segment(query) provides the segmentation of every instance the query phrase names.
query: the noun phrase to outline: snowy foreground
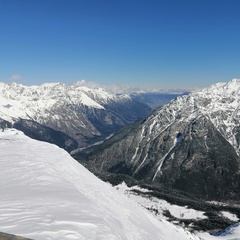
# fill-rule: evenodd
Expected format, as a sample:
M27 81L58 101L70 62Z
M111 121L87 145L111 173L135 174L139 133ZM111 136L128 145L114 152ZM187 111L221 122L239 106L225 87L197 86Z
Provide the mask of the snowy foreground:
M227 236L217 237L213 237L206 233L199 233L195 235L186 231L182 228L166 221L165 219L158 219L145 209L135 202L126 196L120 191L101 181L72 158L68 153L54 145L30 139L20 132L16 130L8 130L4 132L0 132L0 167L1 171L0 178L0 231L8 233L16 234L38 240L78 240L85 239L89 240L93 239L120 240L124 239L133 240L216 240L240 240L240 228L232 228L233 233Z

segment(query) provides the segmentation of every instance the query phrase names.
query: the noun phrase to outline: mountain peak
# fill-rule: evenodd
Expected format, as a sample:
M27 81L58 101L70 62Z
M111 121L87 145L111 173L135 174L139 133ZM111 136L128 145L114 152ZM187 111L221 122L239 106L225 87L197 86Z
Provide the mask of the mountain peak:
M240 79L232 79L232 80L228 82L224 82L218 83L212 85L208 88L203 89L202 92L204 92L221 95L233 95L240 94Z
M101 145L101 153L89 153L88 162L96 166L97 171L102 168L102 171L127 174L137 179L144 180L148 183L153 184L157 184L182 190L201 196L214 199L221 198L238 198L239 194L235 193L234 184L239 187L239 178L238 169L240 169L240 130L239 126L240 116L240 97L239 93L240 81L235 79L227 83L219 83L197 92L192 93L188 95L180 96L176 99L158 109L143 122L129 130L125 129L106 143L106 152ZM214 184L218 190L214 191ZM220 190L223 185L225 185L224 189Z
M84 86L68 85L60 83L46 83L39 86L26 86L16 83L8 84L0 83L0 119L16 124L21 119L27 120L25 125L29 125L28 121L34 121L44 126L49 127L57 131L63 132L78 142L80 147L100 141L110 134L126 124L131 123L144 117L152 110L143 103L136 103L128 96L118 96L107 92L102 89L92 89ZM26 129L26 126L22 126L21 130L32 132L31 128Z

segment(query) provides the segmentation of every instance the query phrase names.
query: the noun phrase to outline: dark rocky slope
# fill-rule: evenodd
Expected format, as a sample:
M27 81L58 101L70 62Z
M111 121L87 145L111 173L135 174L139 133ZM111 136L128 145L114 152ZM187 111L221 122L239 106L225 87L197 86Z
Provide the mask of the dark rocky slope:
M117 176L130 176L125 179L133 181L137 181L159 187L168 187L189 193L201 198L211 200L240 200L239 150L240 134L239 129L240 115L238 106L240 101L239 97L240 81L231 81L230 83L224 84L218 84L200 92L181 97L157 110L149 117L142 122L124 128L102 144L75 154L74 157L96 174L108 176L112 172L115 180Z

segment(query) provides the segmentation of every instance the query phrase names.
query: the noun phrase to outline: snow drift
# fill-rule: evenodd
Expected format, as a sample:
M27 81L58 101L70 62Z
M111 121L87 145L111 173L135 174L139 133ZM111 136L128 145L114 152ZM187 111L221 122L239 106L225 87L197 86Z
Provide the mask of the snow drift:
M0 179L1 184L0 187L0 231L20 235L38 240L51 240L55 239L60 240L102 239L113 240L129 239L130 240L168 240L177 239L186 240L199 238L164 220L160 221L140 206L133 202L113 188L108 184L101 181L77 162L65 151L54 145L30 139L21 132L12 129L4 132L0 132L0 166L1 170Z

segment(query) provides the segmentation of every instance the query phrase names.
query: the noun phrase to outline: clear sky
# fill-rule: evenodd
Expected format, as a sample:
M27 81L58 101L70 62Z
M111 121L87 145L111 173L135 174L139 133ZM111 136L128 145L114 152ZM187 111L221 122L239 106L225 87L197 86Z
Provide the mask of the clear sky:
M0 0L0 81L9 83L13 81L29 85L41 84L45 82L54 82L73 83L82 79L106 85L113 84L167 88L205 87L217 82L226 82L232 79L240 77L240 0Z

